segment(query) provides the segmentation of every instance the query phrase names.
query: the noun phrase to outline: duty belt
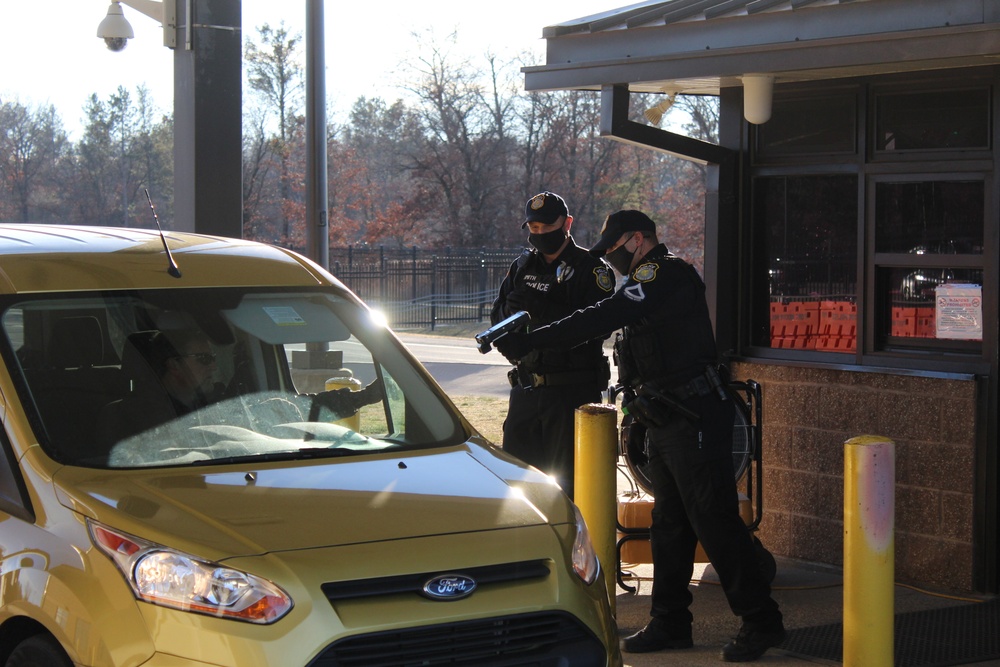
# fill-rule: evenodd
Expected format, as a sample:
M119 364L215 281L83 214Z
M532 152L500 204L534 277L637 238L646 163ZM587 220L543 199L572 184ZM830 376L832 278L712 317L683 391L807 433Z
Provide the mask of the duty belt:
M541 374L524 371L513 368L508 373L508 379L512 387L521 386L527 388L534 388L544 386L560 386L587 383L606 383L608 379L606 375L592 370L580 371L554 372Z
M678 400L683 401L696 396L705 396L716 392L722 401L727 399L722 380L715 366L706 366L704 372L681 384L663 387L663 383L650 383L661 388Z

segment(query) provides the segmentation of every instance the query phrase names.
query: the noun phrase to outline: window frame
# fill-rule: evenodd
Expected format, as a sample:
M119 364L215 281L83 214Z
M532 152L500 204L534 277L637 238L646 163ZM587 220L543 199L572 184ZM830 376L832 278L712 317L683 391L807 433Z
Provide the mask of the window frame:
M944 80L931 76L926 75L904 82L875 82L870 85L865 117L862 121L866 136L866 143L869 148L866 154L868 164L902 164L927 160L962 161L973 159L992 159L995 136L993 129L995 111L994 96L994 82L991 77L984 77L975 72L961 78L961 84L952 79ZM987 111L987 145L984 147L878 150L878 114L880 101L894 94L912 95L921 93L932 94L975 90L984 88L989 101Z
M858 150L855 156L825 153L761 158L756 153L756 128L742 120L747 148L745 186L752 194L744 199L744 216L749 222L746 251L749 267L741 291L749 306L741 309L740 354L748 358L866 369L895 369L934 373L989 373L989 360L996 333L997 234L998 196L1000 184L996 138L1000 124L996 110L1000 107L1000 68L979 68L937 72L912 73L836 81L793 83L775 86L775 101L828 95L830 90L845 92L856 89ZM761 288L753 286L767 258L758 253L755 237L767 233L755 219L754 180L764 176L839 175L847 171L858 175L857 346L853 352L776 348L756 344L753 313L758 311ZM977 269L983 271L984 341L923 339L923 345L876 345L875 291L878 268L913 265L915 255L904 253L874 253L874 182L900 180L983 180L984 186L983 255L924 255L921 264L930 267ZM875 96L901 92L965 90L985 86L989 92L989 148L873 152Z
M879 293L879 271L883 269L904 268L947 269L951 268L980 270L986 276L986 235L987 221L992 219L991 192L992 174L985 170L933 172L934 171L907 171L903 173L889 173L869 174L864 181L867 195L864 223L866 236L864 265L868 279L864 282L865 304L864 348L871 354L917 352L935 352L983 356L983 341L967 341L948 339L930 339L895 337L884 333L884 314L878 312L885 296ZM969 182L978 180L983 183L983 254L950 254L936 253L918 254L894 252L881 252L876 249L877 223L876 217L878 184L884 183ZM984 303L987 298L988 286L984 277L982 286Z
M832 150L815 153L773 153L761 152L762 144L760 137L761 133L769 131L766 125L753 127L752 140L754 166L793 164L814 164L817 157L823 157L828 164L856 162L863 149L862 135L861 131L863 119L859 117L859 111L863 106L863 89L855 83L831 88L817 89L813 88L795 89L784 91L778 89L774 91L773 105L782 103L811 102L849 97L853 100L854 112L849 120L854 133L851 150Z

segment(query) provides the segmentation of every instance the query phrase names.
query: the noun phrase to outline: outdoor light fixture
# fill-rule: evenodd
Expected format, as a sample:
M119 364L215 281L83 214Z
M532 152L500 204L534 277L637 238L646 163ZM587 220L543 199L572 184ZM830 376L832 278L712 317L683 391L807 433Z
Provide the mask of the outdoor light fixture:
M153 19L160 21L163 27L163 45L172 48L176 47L176 0L112 0L106 16L100 23L97 30L97 37L103 39L110 50L117 52L123 50L127 45L127 40L134 37L134 31L124 15L121 4L126 5Z
M744 90L744 116L747 121L753 124L762 124L770 120L772 108L772 97L774 76L769 74L745 74L742 78Z
M659 125L663 116L675 103L677 93L673 91L669 91L665 89L663 91L667 96L655 105L647 109L643 112L643 116L653 125Z

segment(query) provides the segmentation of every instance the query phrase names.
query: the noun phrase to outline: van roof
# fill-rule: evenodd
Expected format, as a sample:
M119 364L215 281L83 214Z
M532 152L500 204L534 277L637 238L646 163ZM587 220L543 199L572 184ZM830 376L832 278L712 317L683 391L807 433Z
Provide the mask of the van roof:
M225 286L313 286L323 284L339 284L312 262L289 250L245 240L180 232L164 232L164 239L182 275L178 278L168 274L168 259L159 232L155 230L42 224L0 224L0 294L146 288L179 288Z

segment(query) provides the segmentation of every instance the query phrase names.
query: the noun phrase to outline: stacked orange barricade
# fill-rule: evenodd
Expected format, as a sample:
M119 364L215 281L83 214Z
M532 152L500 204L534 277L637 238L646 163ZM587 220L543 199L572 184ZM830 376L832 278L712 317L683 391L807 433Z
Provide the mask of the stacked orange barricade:
M787 303L771 302L770 310L771 348L799 349L815 349L817 336L819 329L819 303L814 301L807 302L791 301Z
M892 307L891 331L890 335L896 337L916 337L916 308L912 307Z
M771 347L789 349L813 349L827 351L852 352L856 350L857 317L855 304L847 301L791 301L787 303L771 302L770 309Z
M936 337L935 328L935 314L933 306L923 306L919 307L892 307L891 335L899 337L911 337L932 338Z
M821 301L820 306L820 330L816 346L816 350L847 352L854 352L856 348L857 314L856 304L844 301Z

